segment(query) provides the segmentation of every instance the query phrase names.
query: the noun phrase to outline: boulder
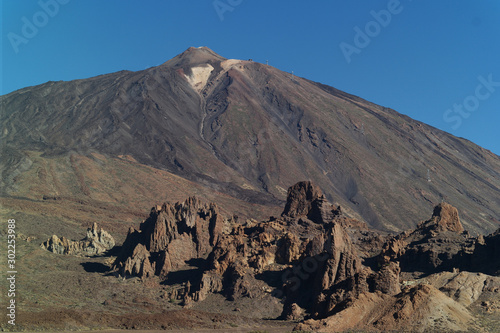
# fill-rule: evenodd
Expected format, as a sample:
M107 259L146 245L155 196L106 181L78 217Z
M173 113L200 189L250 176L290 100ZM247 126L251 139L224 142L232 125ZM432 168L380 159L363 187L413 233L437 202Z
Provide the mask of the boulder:
M285 306L284 313L286 313L285 318L286 320L297 321L295 320L300 320L304 318L304 309L303 309L296 303L292 303L290 304Z

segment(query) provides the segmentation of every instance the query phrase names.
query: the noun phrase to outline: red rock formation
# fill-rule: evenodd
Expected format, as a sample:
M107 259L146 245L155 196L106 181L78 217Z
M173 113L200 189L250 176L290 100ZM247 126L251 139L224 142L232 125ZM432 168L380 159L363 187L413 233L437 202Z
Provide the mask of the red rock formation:
M288 189L287 196L287 201L284 209L281 216L295 217L302 216L307 216L311 210L313 202L321 197L322 193L320 189L309 181L304 181L296 184L292 186Z
M412 231L406 231L390 239L384 244L379 259L381 265L387 264L392 261L396 261L400 263L401 269L406 272L415 272L415 274L430 273L462 267L466 259L464 257L466 249L472 245L474 241L464 230L459 218L457 209L446 203L441 203L435 207L432 217L429 220L419 223L416 229Z
M196 258L204 258L210 253L222 232L223 219L218 212L218 207L214 204L203 204L197 198L192 197L181 203L171 204L166 202L162 207L157 206L152 208L149 218L141 223L139 232L131 228L122 248L122 252L114 263L114 267L123 273L144 277L146 271L150 275L149 269L126 269L132 267L138 268L137 260L147 268L147 258L153 258L151 264L154 274L165 277L171 269L179 268L184 265L186 261ZM149 257L143 252L142 247L149 253L154 255ZM137 245L141 243L140 251L136 253ZM136 261L135 256L139 256Z
M354 328L398 330L415 323L414 319L431 321L433 309L459 323L470 318L470 314L462 306L441 292L447 290L457 296L454 284L405 286L400 276L402 271L418 274L453 268L465 258L473 259L475 255L495 253L500 233L474 240L464 232L455 208L445 203L438 205L430 219L419 224L417 228L392 237L387 237L366 229L366 225L356 220L342 216L340 208L335 209L326 200L319 189L307 181L290 187L286 207L281 217L258 223L235 224L229 232L222 233L222 220L215 205L203 205L195 197L174 205L168 204L152 209L150 217L141 224L140 231L131 229L123 246L123 252L114 265L124 273L145 277L156 275L168 279L168 272L181 267L187 259L206 258L206 267L200 269L198 278L192 278L178 294L186 306L205 300L211 293L222 293L228 300L280 298L283 304L281 317L288 320L310 318L297 328L337 331ZM376 255L376 249L369 249L371 244L382 250ZM443 328L455 328L453 322Z
M150 259L150 253L145 246L139 243L135 248L131 256L127 258L124 264L123 269L123 274L133 275L143 277L149 277L154 275L154 270L149 259Z
M416 229L426 229L435 231L439 232L448 231L460 233L464 231L464 229L460 221L457 209L449 204L444 202L437 205L434 209L431 219L420 224Z

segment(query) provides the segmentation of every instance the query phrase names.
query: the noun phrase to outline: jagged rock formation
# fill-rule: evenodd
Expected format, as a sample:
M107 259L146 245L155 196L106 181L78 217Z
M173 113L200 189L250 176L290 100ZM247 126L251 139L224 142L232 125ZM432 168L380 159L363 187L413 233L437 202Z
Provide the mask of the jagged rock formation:
M450 231L458 233L462 233L464 229L460 221L457 209L449 204L443 202L435 207L432 216L430 220L425 222L418 226L419 229L423 229L432 230L437 232Z
M344 280L353 275L359 270L361 262L342 226L331 222L325 225L314 228L314 222L306 220L301 220L301 224L287 224L293 221L278 220L260 223L256 226L246 228L241 226L234 229L230 235L224 235L214 249L209 258L209 269L204 273L199 285L187 299L196 301L203 300L209 293L222 291L230 299L241 297L255 297L260 291L253 287L258 285L255 280L255 276L269 270L277 269L281 271L282 277L286 282L286 286L282 287L284 293L297 290L302 283L306 283L304 276L308 279L313 276L321 280L323 284L329 286ZM309 232L305 238L297 236Z
M221 235L208 259L208 266L199 280L195 281L183 298L186 305L206 299L211 293L221 292L230 300L265 297L262 280L266 274L279 273L279 281L267 280L269 284L276 286L270 295L283 299L284 303L281 317L285 319L309 317L318 318L325 318L345 307L364 293L380 293L392 295L400 292L399 265L394 262L374 270L362 264L362 259L348 232L347 226L353 227L363 225L352 219L342 215L340 208L335 208L325 200L320 189L308 182L301 182L290 188L287 204L281 218L255 224L235 226L230 234Z
M499 254L498 246L500 238L497 233L487 236L472 237L463 227L460 221L457 209L446 203L441 203L435 207L432 217L428 220L420 223L414 231L406 231L390 239L384 244L379 259L381 265L394 261L399 262L402 270L416 276L435 273L442 271L450 271L454 269L495 273L500 267L500 260L495 260Z
M441 331L478 330L479 326L473 322L474 316L470 309L472 305L480 306L490 313L494 313L500 304L500 278L479 273L461 272L463 270L497 273L500 262L498 255L498 232L489 236L473 238L464 229L460 222L457 209L445 202L436 206L430 219L419 224L415 230L404 232L388 239L377 257L377 272L365 266L356 274L342 283L326 288L321 287L322 302L317 302L312 318L304 321L294 329L301 330L323 330L338 332L350 329L379 330L406 330L422 332L426 330ZM412 277L418 277L426 274L425 279L413 280Z
M172 205L167 203L160 207L153 208L149 218L142 223L139 232L131 228L114 267L122 273L147 278L155 275L168 281L168 273L181 268L192 259L204 259L205 265L200 266L195 276L174 293L186 307L205 300L213 293L221 293L229 300L238 302L253 299L260 304L280 306L280 319L302 321L296 329L339 331L353 328L371 330L431 329L448 330L476 327L468 322L474 317L468 307L482 301L481 295L500 293L500 278L458 271L464 268L472 269L474 261L479 269L484 269L481 263L474 260L475 256L496 254L500 232L486 237L472 238L461 225L457 209L446 203L437 204L430 219L419 224L415 230L389 237L369 230L365 224L343 214L340 207L336 208L327 201L319 188L309 182L301 182L289 188L286 205L281 217L258 223L249 220L244 224L234 224L228 232L223 232L223 220L214 204L206 205L194 198ZM496 311L497 303L490 300L500 298L494 295L483 302L488 311ZM496 269L497 264L490 265L490 269Z
M304 181L296 184L288 189L286 205L281 215L283 217L288 217L292 218L300 216L305 216L309 219L318 223L326 223L332 220L337 215L342 214L340 206L335 209L328 202L322 193L320 188L308 181Z
M142 222L139 230L130 228L122 249L113 266L123 274L145 277L158 275L164 278L170 270L185 265L186 261L196 258L205 258L211 251L213 247L217 242L222 233L223 219L219 212L216 204L204 204L195 197L191 197L184 201L173 204L167 203L152 208L149 218Z
M320 189L309 181L300 182L289 188L287 192L287 200L282 216L296 217L302 215L306 216L311 211L312 207L312 203L319 199L322 195Z
M115 240L109 233L100 228L98 228L95 222L92 227L87 229L87 233L85 238L79 241L70 240L63 236L60 238L56 235L53 236L45 242L41 244L41 247L53 253L70 255L81 256L88 256L101 255L112 249L115 245Z
M462 252L465 248L471 245L473 241L471 236L467 233L465 233L459 219L457 209L446 203L441 203L435 207L432 217L428 220L420 223L415 230L403 232L391 239L384 245L380 258L381 264L385 264L391 261L395 261L399 262L403 271L408 272L432 273L444 270L450 270L460 265L458 254Z

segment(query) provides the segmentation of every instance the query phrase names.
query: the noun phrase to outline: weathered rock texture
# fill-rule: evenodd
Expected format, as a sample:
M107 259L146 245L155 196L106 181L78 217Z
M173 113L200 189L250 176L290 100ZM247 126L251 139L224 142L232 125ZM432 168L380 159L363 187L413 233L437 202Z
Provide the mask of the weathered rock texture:
M415 230L404 232L387 240L383 247L378 259L380 265L384 265L390 262L399 262L402 272L409 273L416 277L440 272L457 270L464 271L481 272L496 275L500 274L500 230L488 236L473 237L463 228L456 208L446 203L441 203L435 207L432 217L426 221L419 223Z
M184 201L173 204L167 203L152 208L149 218L142 222L139 230L130 228L120 254L114 264L114 268L119 270L123 274L144 277L158 275L164 278L171 269L176 269L184 265L191 259L206 258L222 234L223 219L218 211L218 207L214 204L204 204L195 197L191 197Z
M79 241L70 240L65 237L60 238L56 235L53 236L41 245L41 247L53 253L70 255L83 256L88 256L101 255L112 249L115 245L115 240L109 233L100 228L98 228L95 222L92 227L87 229L87 233L85 238Z
M193 283L189 293L184 294L185 304L206 299L212 293L222 292L230 301L246 297L259 299L265 295L262 286L262 280L275 287L271 295L285 300L281 318L299 318L306 315L316 318L324 318L338 311L364 292L372 293L377 292L392 295L400 292L399 280L400 266L394 262L375 270L363 265L359 251L350 236L350 232L363 229L363 224L342 214L340 207L336 208L327 201L319 188L308 182L301 182L289 188L287 203L281 218L255 224L235 226L230 234L220 236L218 241L208 259L208 267L197 282Z
M327 318L319 320L309 319L296 326L295 330L339 332L349 331L353 329L367 331L430 332L467 331L474 327L470 322L473 318L470 312L462 305L447 296L431 285L424 284L406 288L402 292L395 295L391 295L380 293L363 293L346 305L342 310Z
M285 207L282 213L282 217L288 217L293 218L301 216L305 216L312 221L319 223L326 223L331 221L337 215L341 214L340 206L333 210L333 206L329 204L319 187L313 184L309 181L304 181L296 184L288 189L287 200Z
M419 223L416 229L412 231L406 231L390 239L384 245L379 259L381 264L386 264L392 261L396 261L400 263L401 269L405 272L413 272L416 274L430 274L445 270L449 271L455 268L465 268L465 257L473 252L474 244L478 241L465 231L459 219L458 212L456 208L446 203L441 203L435 207L432 217L429 220Z
M441 203L435 207L432 217L428 220L420 223L415 230L404 232L387 240L375 260L377 271L373 272L371 268L365 267L344 283L330 288L323 288L321 302L317 303L317 312L309 319L298 325L295 329L308 330L323 330L338 332L350 329L377 330L443 331L478 330L478 325L474 324L471 306L480 306L490 313L495 312L500 301L500 278L478 273L460 272L464 270L494 274L498 274L500 260L498 254L498 232L486 237L471 237L464 229L460 222L457 209L446 203ZM408 280L402 281L402 272ZM414 280L412 278L426 276L422 279Z
M214 204L206 205L191 197L183 203L169 204L153 208L149 218L142 223L138 231L131 228L120 255L113 266L122 273L147 278L155 275L169 282L169 272L181 269L194 258L205 262L175 295L186 307L205 300L213 293L221 293L229 300L239 302L255 300L253 304L279 306L275 316L288 320L303 320L296 329L338 331L349 329L384 330L437 330L476 329L469 322L473 317L469 307L480 302L490 311L496 311L495 295L500 291L500 280L483 274L460 273L461 269L498 271L498 248L500 232L484 237L473 238L462 228L457 209L446 203L437 204L430 219L419 224L415 230L407 231L395 236L388 236L369 230L365 224L343 214L341 209L329 203L318 187L309 182L301 182L289 188L286 206L281 217L262 222L248 221L244 224L223 225L224 221ZM490 256L488 266L485 260L476 260L482 256Z

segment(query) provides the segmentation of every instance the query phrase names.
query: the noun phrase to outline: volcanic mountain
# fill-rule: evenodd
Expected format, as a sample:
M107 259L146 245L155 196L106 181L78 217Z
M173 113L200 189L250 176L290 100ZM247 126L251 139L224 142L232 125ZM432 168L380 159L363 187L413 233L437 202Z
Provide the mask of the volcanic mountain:
M106 211L108 203L118 210L130 209L142 199L141 212L169 189L173 192L188 192L195 188L211 200L214 192L228 202L237 202L242 207L249 203L255 205L243 212L271 210L283 204L287 188L298 181L308 179L319 185L330 201L340 204L347 213L378 229L400 231L413 226L443 199L459 208L463 226L473 232L489 233L498 228L500 217L500 158L486 149L410 118L391 109L377 105L331 87L286 73L270 66L251 61L227 59L205 47L191 48L161 65L137 72L123 71L82 80L51 82L19 90L1 97L2 195L5 200L35 201L64 198ZM163 178L161 193L155 191L159 175ZM182 198L192 193L178 193ZM138 179L147 175L147 182Z

